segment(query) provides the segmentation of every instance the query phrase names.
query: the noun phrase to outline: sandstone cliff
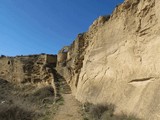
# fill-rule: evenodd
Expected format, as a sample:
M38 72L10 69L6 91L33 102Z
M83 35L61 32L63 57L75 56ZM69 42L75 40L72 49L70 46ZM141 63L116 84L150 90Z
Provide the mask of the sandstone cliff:
M72 89L73 93L78 100L82 102L90 102L96 104L104 104L111 103L116 105L116 113L120 114L121 112L129 114L134 114L141 118L149 120L160 120L160 88L159 90L160 84L160 72L160 63L160 11L159 4L160 6L160 1L156 0L125 0L121 5L117 6L112 15L99 17L89 28L88 32L80 34L78 36L71 46L65 47L59 52L58 57L57 69L60 74L65 78L70 85Z

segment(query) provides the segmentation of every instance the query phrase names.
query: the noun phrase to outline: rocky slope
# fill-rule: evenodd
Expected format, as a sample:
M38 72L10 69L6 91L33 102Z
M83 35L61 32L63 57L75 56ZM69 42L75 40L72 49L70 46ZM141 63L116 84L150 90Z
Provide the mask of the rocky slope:
M53 55L47 55L43 54L45 55L34 55L24 56L10 57L6 57L4 56L0 57L0 67L1 65L0 74L0 78L3 79L10 81L8 82L21 83L28 83L26 82L35 83L42 83L51 84L51 81L54 81L53 70L55 68L57 60L57 57Z
M22 83L23 84L30 83L37 86L41 87L45 86L52 85L54 89L55 95L57 94L56 82L54 78L56 77L55 74L55 69L57 61L57 56L55 55L39 54L41 55L35 55L21 56L11 57L1 56L0 59L0 67L1 65L0 74L0 78L6 80L15 84L15 83L18 84Z
M160 100L160 88L159 90L160 82L160 75L159 71L160 65L159 63L160 57L160 8L159 7L160 1L156 0L125 0L121 5L117 6L112 15L99 17L89 28L88 32L80 34L78 36L71 46L65 47L59 52L58 57L57 69L61 75L65 78L70 85L72 89L73 93L79 101L84 102L90 102L96 104L106 104L110 103L116 105L116 114L126 113L129 114L135 114L137 117L149 120L160 120L160 106L159 108Z
M57 77L58 77L56 73L55 68L57 60L57 55L52 55L43 54L39 55L18 56L14 57L6 57L2 55L0 58L0 113L0 120L37 120L46 119L53 115L54 115L58 108L58 102L61 98L61 96L58 89L60 89L60 84L58 87L58 81Z

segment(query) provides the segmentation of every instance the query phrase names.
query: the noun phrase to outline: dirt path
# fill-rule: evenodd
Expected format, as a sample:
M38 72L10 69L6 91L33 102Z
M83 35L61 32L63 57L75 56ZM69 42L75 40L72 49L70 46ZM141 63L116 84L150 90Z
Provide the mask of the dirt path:
M55 116L53 120L83 120L83 117L81 113L81 108L79 102L70 94L64 94L62 95L64 100L64 104L59 107L58 111Z

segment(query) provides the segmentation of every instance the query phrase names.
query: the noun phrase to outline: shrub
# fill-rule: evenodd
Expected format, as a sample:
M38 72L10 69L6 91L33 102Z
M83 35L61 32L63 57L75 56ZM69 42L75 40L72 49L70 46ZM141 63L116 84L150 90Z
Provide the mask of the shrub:
M5 55L1 55L1 57L7 57Z
M88 103L84 104L85 109L84 107L84 110L85 114L84 119L87 120L87 119L90 120L141 120L139 119L132 115L133 116L129 116L122 114L124 115L114 115L114 110L115 106L111 104L109 105L103 105L99 104L95 105L93 104Z
M0 120L32 120L34 115L34 112L28 111L18 107L19 106L12 106L4 105L2 106L1 104L0 108L1 106L0 113Z
M41 103L41 102L46 103L46 102L49 103L53 103L54 99L54 91L52 86L49 86L41 88L40 89L36 91L27 98L32 102Z

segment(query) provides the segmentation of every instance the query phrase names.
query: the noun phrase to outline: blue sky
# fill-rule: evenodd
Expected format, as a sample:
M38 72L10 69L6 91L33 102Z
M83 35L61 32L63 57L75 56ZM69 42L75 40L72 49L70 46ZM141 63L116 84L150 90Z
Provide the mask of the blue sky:
M111 14L116 5L121 3L125 0L0 0L0 54L11 56L19 55L36 54L42 53L55 54L60 50L63 46L70 45L77 35L79 33L87 31L89 27L95 19L101 15Z

